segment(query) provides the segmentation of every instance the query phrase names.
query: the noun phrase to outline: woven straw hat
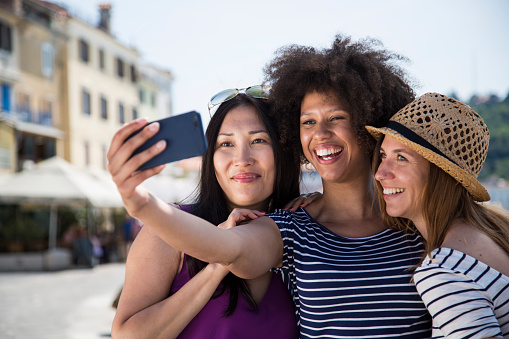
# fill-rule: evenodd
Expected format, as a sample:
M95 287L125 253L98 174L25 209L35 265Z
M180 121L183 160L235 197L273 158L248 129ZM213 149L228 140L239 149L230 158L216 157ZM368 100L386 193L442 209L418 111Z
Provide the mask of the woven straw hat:
M377 140L382 134L390 136L414 150L422 156L442 169L463 185L476 201L489 201L490 197L486 189L477 181L477 177L485 161L488 149L489 139L489 131L481 117L467 105L452 98L436 93L426 93L409 104L396 113L385 127L377 128L370 126L365 127Z

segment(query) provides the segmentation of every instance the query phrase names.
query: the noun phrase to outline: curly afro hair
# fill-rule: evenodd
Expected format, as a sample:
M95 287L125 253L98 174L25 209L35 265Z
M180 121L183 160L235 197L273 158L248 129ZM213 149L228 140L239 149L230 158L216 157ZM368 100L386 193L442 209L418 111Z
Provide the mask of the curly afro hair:
M375 146L375 140L365 131L364 125L381 126L387 123L391 116L415 98L415 93L407 81L405 72L395 63L408 60L397 54L384 50L381 42L375 39L364 39L353 43L350 38L337 34L331 48L320 50L310 47L295 45L283 47L276 51L274 59L264 68L265 79L272 87L270 98L272 102L273 114L281 134L282 142L286 144L288 149L298 153L294 155L306 163L301 147L294 147L300 144L300 106L305 94L315 91L325 93L332 90L351 115L352 127L359 143L366 151L367 155L371 155Z

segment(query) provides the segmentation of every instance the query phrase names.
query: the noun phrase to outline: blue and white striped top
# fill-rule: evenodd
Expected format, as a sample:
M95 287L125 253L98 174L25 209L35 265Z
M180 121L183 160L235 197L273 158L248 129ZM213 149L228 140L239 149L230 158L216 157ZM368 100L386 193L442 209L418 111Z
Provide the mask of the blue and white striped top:
M472 257L459 251L448 248L438 248L431 253L432 259L427 256L421 267L416 269L414 278L419 292L433 317L433 338L473 338L500 337L509 338L509 278L496 270Z
M279 210L269 215L279 227L284 244L283 267L278 269L289 289L297 308L301 338L431 338L431 319L411 280L413 272L412 266L417 265L423 253L423 248L420 236L416 234L408 234L387 229L380 233L366 238L347 238L339 236L317 222L300 207L295 213Z

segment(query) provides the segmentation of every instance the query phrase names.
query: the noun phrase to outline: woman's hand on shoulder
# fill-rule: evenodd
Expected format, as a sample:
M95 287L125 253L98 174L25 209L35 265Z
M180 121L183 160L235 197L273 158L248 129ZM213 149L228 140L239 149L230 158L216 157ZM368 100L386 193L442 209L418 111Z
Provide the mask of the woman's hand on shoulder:
M265 215L265 211L261 211L239 208L234 208L230 214L227 220L218 226L219 227L224 229L228 229L244 223L258 218Z
M296 211L299 207L303 208L309 205L316 200L322 197L322 193L320 192L315 192L311 193L303 194L289 202L283 209L292 212Z
M135 215L136 210L149 200L149 196L148 191L140 184L148 178L162 171L164 165L159 166L149 169L137 171L140 166L161 152L165 147L165 143L158 143L145 151L133 156L134 151L146 141L157 133L160 124L154 123L147 126L147 120L144 118L139 118L126 124L117 131L112 139L107 155L108 165L108 169L117 188L122 197L126 208L131 215ZM142 130L131 138L129 138L133 133Z

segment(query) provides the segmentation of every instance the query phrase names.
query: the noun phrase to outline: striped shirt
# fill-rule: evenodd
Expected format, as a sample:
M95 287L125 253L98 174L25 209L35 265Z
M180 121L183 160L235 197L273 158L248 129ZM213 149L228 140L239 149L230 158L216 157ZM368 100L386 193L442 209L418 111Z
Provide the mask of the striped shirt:
M338 236L316 221L300 207L295 213L279 210L269 215L279 227L284 244L283 266L278 271L287 285L296 305L300 329L301 338L429 338L431 334L431 319L411 280L413 266L417 265L423 252L421 238L415 234L408 234L387 229L380 233L366 238L349 238Z
M471 338L500 337L509 338L509 277L504 275L474 258L459 251L447 248L437 248L432 253L432 260L427 256L421 267L417 268L414 277L417 288L421 296L433 318L433 338Z

